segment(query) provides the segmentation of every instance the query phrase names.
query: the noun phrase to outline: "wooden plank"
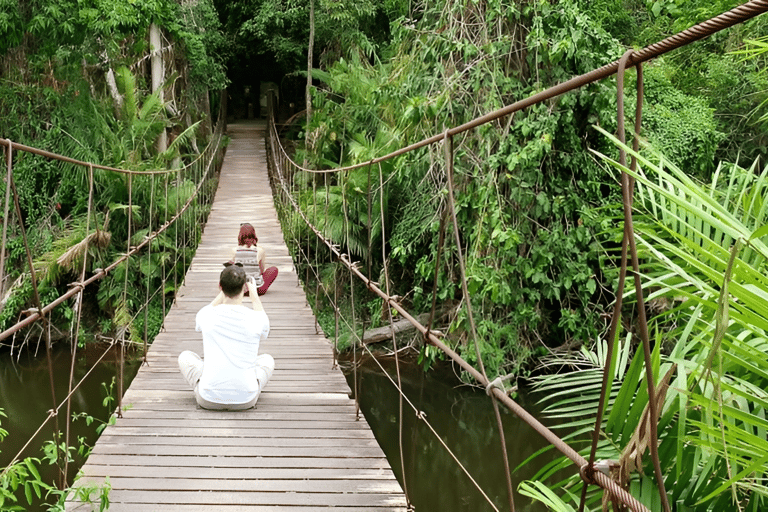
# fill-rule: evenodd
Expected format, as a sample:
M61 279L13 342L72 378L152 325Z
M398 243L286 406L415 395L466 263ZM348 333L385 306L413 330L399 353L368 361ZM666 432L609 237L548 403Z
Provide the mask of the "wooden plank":
M222 505L255 505L261 503L270 503L276 506L324 506L328 507L343 506L351 507L358 506L402 507L406 505L404 497L395 495L357 492L353 493L304 493L296 491L292 492L244 492L228 490L218 492L210 491L191 491L187 492L179 491L124 490L113 487L110 496L110 503L130 503L138 505L136 509L149 510L148 506L161 506L164 511L166 504L206 504L212 507L218 507ZM110 512L114 509L110 506Z
M131 478L125 477L115 477L110 479L110 483L114 486L124 490L171 491L221 491L221 481L217 478L196 479L176 478L163 479L140 477ZM296 481L291 479L247 479L240 483L239 490L245 492L277 492L288 493L292 492L313 493L343 493L349 490L349 484L341 480L309 480L302 483L299 490L296 486ZM397 482L369 479L360 479L355 482L356 487L363 493L378 494L395 494L403 492ZM96 477L87 477L85 483L99 484L103 479Z
M198 249L161 330L147 353L148 364L142 366L124 396L122 415L104 431L83 468L82 486L98 485L110 478L110 512L164 511L169 512L302 511L405 511L407 505L399 484L365 420L350 399L350 390L333 357L333 343L326 339L318 327L298 279L280 229L267 176L263 136L254 125L231 125L230 139L215 200ZM270 336L261 345L261 350L274 356L277 368L254 409L243 411L210 411L199 408L179 371L177 357L182 350L202 351L201 335L194 330L196 313L218 293L218 275L232 254L241 222L252 222L267 253L267 264L277 266L280 274L262 300L271 322ZM65 510L81 512L95 510L91 504L69 501Z
M94 451L89 457L94 464L148 467L169 467L173 468L190 467L239 468L296 468L296 476L300 476L303 469L312 468L383 469L389 467L386 459L380 458L326 458L322 460L310 457L283 457L279 458L249 457L197 456L157 456L101 454Z
M252 504L246 505L219 504L215 508L216 512L329 512L329 507L304 506L300 505L296 506ZM393 510L405 512L407 507L389 507L384 508L372 506L334 506L331 510L341 512L379 512ZM163 504L162 512L212 512L211 506L207 505L175 504ZM132 504L112 503L109 509L110 512L131 512L136 510L136 506ZM76 504L76 508L66 508L75 512L91 512L92 508L85 504Z
M175 478L183 478L192 480L201 479L238 480L295 479L297 469L285 468L231 468L191 467L187 466L174 469ZM373 479L391 481L391 474L387 469L314 468L302 468L303 481L312 480L369 480ZM99 465L94 463L89 466L88 477L102 477L110 476L110 479L119 477L134 478L144 477L149 478L168 478L168 470L164 467L158 467ZM222 485L232 485L227 482Z
M104 434L99 440L99 448L112 445L129 446L147 445L156 447L181 445L193 447L197 446L244 447L264 447L273 448L279 446L287 449L308 447L315 448L348 448L352 449L363 448L372 448L379 449L377 442L373 438L355 439L345 438L341 439L329 438L265 438L253 437L245 438L223 437L215 438L191 436L158 437L119 435L110 435Z

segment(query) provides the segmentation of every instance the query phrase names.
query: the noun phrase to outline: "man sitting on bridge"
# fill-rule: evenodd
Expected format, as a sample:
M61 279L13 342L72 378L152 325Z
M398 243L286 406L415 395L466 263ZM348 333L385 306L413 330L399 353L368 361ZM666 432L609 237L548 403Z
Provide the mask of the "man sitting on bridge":
M269 380L274 370L275 362L271 355L258 353L260 340L267 338L270 326L268 318L260 301L253 278L247 278L243 266L231 265L221 272L219 285L221 292L210 304L202 308L196 315L196 330L203 333L204 360L197 354L191 351L183 351L178 357L179 367L184 377L192 388L199 406L206 409L242 410L254 407L261 391ZM246 287L249 291L253 309L248 308L242 304Z

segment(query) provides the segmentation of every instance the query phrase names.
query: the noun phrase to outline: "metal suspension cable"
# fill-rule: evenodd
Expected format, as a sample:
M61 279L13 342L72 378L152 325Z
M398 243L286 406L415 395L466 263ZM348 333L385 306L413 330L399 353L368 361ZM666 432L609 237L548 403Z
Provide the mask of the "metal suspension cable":
M76 165L82 167L86 167L91 166L95 169L120 173L123 174L139 174L143 175L156 174L175 174L180 171L177 169L163 169L136 171L100 165L75 159L62 155L43 150L30 146L25 145L6 139L0 139L0 144L9 148L34 154L55 160Z

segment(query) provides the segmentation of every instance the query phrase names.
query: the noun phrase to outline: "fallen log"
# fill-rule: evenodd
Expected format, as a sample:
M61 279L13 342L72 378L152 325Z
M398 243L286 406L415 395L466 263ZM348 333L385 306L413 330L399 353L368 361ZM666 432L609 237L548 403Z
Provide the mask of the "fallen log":
M374 344L390 340L396 335L417 329L408 319L402 319L396 321L389 325L365 331L362 341L363 345ZM415 317L420 324L425 325L429 320L430 313L425 313ZM439 331L432 332L439 335Z

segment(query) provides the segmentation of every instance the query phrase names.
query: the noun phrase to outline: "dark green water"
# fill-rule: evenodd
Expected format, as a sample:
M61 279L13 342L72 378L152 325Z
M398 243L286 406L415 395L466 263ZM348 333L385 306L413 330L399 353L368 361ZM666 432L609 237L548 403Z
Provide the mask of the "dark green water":
M52 419L32 438L49 414L49 410L54 409L47 360L42 346L36 356L31 350L18 355L12 355L6 350L0 352L0 407L8 417L0 417L0 427L8 431L7 437L0 442L0 468L6 467L31 437L32 441L19 458L32 457L44 459L43 445L54 439L54 423ZM98 358L104 351L104 347L90 349L79 354L75 363L74 382L79 382L93 366L92 371L72 396L71 414L85 413L96 419L89 427L83 417L71 423L70 446L91 445L97 440L96 425L107 420L114 407L114 401L110 408L103 403L119 368L115 354L111 353L94 367ZM62 402L68 393L71 353L67 344L61 344L53 349L54 386L58 403ZM55 482L58 471L44 461L41 470L41 475L45 481ZM133 377L138 369L138 363L127 363L123 371L127 382ZM85 459L74 454L74 461L69 464L68 475L74 475ZM59 431L63 434L65 430L66 405L58 413ZM20 505L30 511L43 509L38 505L28 506L23 494L19 493ZM116 396L117 388L116 384L111 388L112 396Z
M425 373L414 366L401 363L401 377L404 393L417 409L424 412L427 420L440 439L419 419L411 406L404 401L402 439L407 490L411 502L417 511L466 512L482 512L495 510L439 440L444 442L500 512L509 510L505 472L497 423L491 401L484 391L460 385L449 369ZM366 359L358 367L360 406L401 485L403 472L400 460L399 395L396 388L371 359ZM538 450L548 445L543 438L515 415L501 405L503 423L514 490L521 481L531 479L537 470L560 453L553 450L516 470L517 466ZM547 507L515 493L515 512L547 512ZM536 417L540 409L532 395L520 394L514 399ZM394 360L379 360L393 379L397 382ZM349 361L344 361L349 386L354 390L354 378Z
M466 512L493 511L492 507L439 440L444 442L499 510L508 510L506 484L497 425L491 402L482 390L459 385L450 370L423 372L415 366L402 363L401 372L404 393L439 435L438 439L407 403L403 404L403 434L402 439L408 494L417 511ZM25 352L18 361L6 352L0 353L0 406L9 417L0 419L0 425L10 433L0 444L0 467L5 467L43 422L52 406L48 367L43 350L38 355ZM403 473L400 461L399 394L378 366L369 358L358 367L361 409L388 458L397 477L402 483ZM104 422L112 409L103 405L107 389L120 368L113 354L97 365L73 396L72 412L84 412ZM533 453L547 444L540 436L512 413L501 407L509 459L513 470ZM58 401L66 396L71 356L67 347L60 346L53 352L54 379ZM513 472L513 486L530 477L557 454L553 449L548 454ZM43 458L42 445L53 438L53 427L50 421L21 455ZM87 444L93 444L97 437L94 426L89 427L80 418L72 426L71 443L76 444L79 437ZM92 349L79 355L75 367L75 382L81 379L94 364L101 350ZM516 512L545 512L547 508L518 494L515 498ZM523 394L515 399L536 416L539 410L533 397ZM138 362L126 364L125 375L128 383L138 369ZM390 375L395 376L394 360L386 359L381 363ZM77 456L69 469L73 475L84 461ZM43 476L53 481L56 471L50 466ZM64 429L64 410L59 415L60 430ZM348 372L350 387L354 386L352 372ZM38 505L27 510L43 510ZM342 361L342 366L352 366Z

